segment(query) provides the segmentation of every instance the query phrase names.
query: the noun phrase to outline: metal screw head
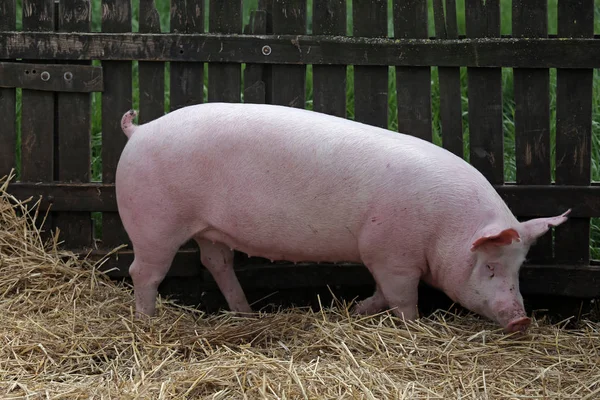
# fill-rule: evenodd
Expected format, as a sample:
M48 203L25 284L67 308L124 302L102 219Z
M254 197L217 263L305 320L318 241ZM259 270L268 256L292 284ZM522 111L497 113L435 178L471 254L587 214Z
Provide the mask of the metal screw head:
M43 71L40 75L41 80L44 81L48 81L50 79L50 75L49 72L45 71Z
M270 55L272 50L271 51L271 47L267 45L266 45L262 47L262 54L266 56Z
M64 78L67 82L68 81L72 80L73 76L73 74L69 71L68 71L64 73Z

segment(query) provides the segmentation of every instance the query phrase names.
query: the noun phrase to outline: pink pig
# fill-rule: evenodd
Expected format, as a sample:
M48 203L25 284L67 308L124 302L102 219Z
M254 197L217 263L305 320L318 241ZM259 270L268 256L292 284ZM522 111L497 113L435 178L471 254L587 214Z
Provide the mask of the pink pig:
M534 240L566 220L570 210L559 216L519 222L484 176L471 165L445 149L415 137L308 110L271 105L212 103L184 107L138 127L131 122L137 113L131 110L120 121L128 140L117 167L116 190L119 212L136 254L129 270L135 288L136 316L154 315L157 290L181 245L192 238L199 244L202 264L210 271L233 312L252 312L234 271L232 249L273 260L364 263L377 284L373 295L356 306L354 313L375 313L389 306L397 316L411 320L417 318L417 297L419 280L444 291L453 301L500 324L506 332L525 331L529 325L519 288L519 270Z

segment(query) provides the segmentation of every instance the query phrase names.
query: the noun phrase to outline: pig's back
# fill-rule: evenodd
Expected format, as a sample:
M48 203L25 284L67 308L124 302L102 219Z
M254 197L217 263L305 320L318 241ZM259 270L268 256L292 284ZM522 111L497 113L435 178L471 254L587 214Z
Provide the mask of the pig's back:
M413 237L430 233L427 217L439 225L441 215L451 213L448 203L459 203L464 210L465 196L472 196L486 184L470 166L439 147L412 137L318 113L277 106L208 103L179 110L166 115L163 121L154 121L140 127L127 145L137 147L135 157L148 159L147 178L156 183L155 203L177 208L181 222L196 221L196 230L207 226L223 235L232 246L251 254L264 254L264 248L269 248L271 258L303 258L292 252L299 248L320 260L337 259L356 260L356 243L362 227L370 218L381 218L408 226ZM240 243L241 238L252 238L252 243Z

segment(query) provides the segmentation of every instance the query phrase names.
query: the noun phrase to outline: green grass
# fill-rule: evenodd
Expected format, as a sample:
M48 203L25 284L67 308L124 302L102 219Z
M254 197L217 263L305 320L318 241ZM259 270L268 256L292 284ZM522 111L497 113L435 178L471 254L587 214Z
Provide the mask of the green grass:
M515 164L515 145L513 73L511 68L502 68L502 75L504 144L505 148L504 162L505 181L514 181L516 169ZM92 180L101 181L101 93L93 93L92 98ZM592 168L592 181L600 181L600 77L597 69L594 74ZM441 145L441 133L439 109L439 84L436 66L431 71L431 80L433 136L434 143ZM469 152L468 93L466 68L461 68L461 101L463 114L464 144L465 159L469 162ZM550 84L552 177L554 180L554 140L556 132L556 70L550 69ZM395 68L389 67L389 107L388 128L397 131L397 112ZM511 0L501 0L501 35L511 35ZM600 220L593 218L592 222L591 239L591 249L593 258L600 258ZM353 69L350 65L347 70L347 112L348 118L354 119ZM170 0L155 0L160 17L162 32L170 31L169 16ZM548 0L548 28L550 34L557 34L557 0ZM92 31L101 32L101 0L92 0ZM138 109L139 103L138 76L138 62L132 62L133 80L133 106ZM465 34L465 25L464 0L456 0L459 34ZM306 108L312 109L312 67L308 65L306 84ZM243 12L243 23L248 24L250 11L256 9L258 0L245 0ZM165 63L165 112L169 111L169 63ZM133 19L132 26L134 33L138 31L139 0L132 0ZM595 0L595 34L600 33L600 0ZM432 5L433 0L428 0L429 8L429 34L435 36ZM308 18L307 31L312 33L312 2L318 0L308 0L307 14ZM393 36L392 11L392 4L390 0L389 9L388 33ZM348 1L348 14L347 31L352 33L351 1ZM205 13L205 30L208 30L208 13ZM208 74L205 67L205 101ZM18 0L18 20L20 21L20 0ZM20 144L17 149L17 157L20 158ZM18 130L20 133L20 114L18 120ZM208 0L204 0L206 9L208 9ZM99 65L99 61L94 61L95 65Z

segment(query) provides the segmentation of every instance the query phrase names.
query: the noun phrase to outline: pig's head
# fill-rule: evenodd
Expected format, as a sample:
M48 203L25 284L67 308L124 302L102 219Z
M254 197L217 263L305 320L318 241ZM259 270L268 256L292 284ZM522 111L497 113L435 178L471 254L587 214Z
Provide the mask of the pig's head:
M463 291L457 294L460 303L466 307L499 323L507 333L527 330L531 320L527 317L523 304L523 300L519 288L519 270L532 244L552 227L563 224L571 210L570 209L562 215L548 218L538 218L523 222L518 222L512 226L504 226L496 224L487 226L477 232L471 246L473 266Z

